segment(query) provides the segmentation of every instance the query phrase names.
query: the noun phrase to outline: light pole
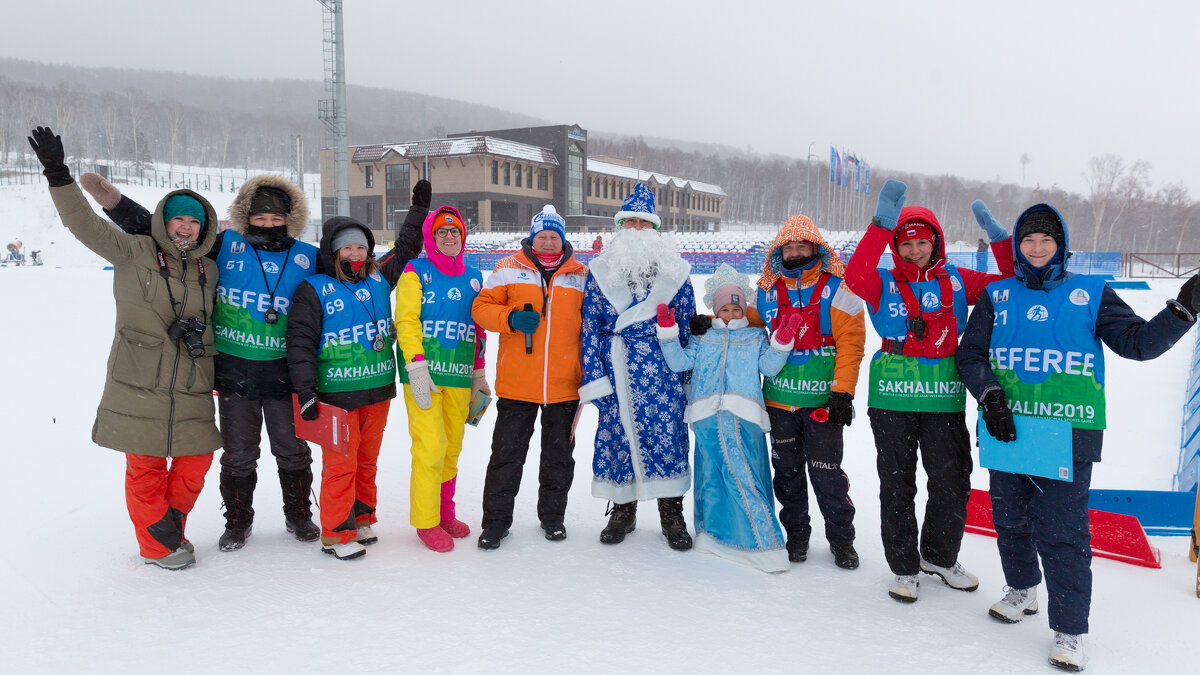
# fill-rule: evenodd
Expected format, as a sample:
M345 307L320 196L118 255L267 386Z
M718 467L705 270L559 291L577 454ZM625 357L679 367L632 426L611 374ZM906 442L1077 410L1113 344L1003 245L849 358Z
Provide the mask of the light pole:
M810 142L806 162L806 193L805 210L812 212L810 198L811 168L811 158L813 157L811 150L815 142ZM816 214L814 213L813 217L816 218Z

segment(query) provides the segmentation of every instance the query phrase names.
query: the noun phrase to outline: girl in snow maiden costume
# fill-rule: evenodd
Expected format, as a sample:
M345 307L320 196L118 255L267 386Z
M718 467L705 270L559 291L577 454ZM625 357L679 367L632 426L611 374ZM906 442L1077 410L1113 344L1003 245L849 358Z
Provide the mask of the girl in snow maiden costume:
M744 313L747 308L746 276L723 263L705 283L705 300L715 312L711 327L702 335L693 335L686 348L680 346L678 326L666 303L658 306L656 332L667 364L673 372L693 372L685 418L695 434L695 548L769 572L787 571L789 563L781 528L775 517L765 433L771 427L762 398L761 375L770 378L781 370L790 353L802 317L792 314L776 332L774 341L760 328L750 327Z
M612 502L611 518L599 537L602 543L617 544L635 529L637 501L657 498L662 530L671 549L688 550L693 544L682 513L683 496L692 483L688 461L688 431L682 415L686 404L683 387L686 375L674 374L667 366L655 332L657 305L667 304L674 313L682 344L686 347L694 314L694 295L689 278L690 266L678 253L673 237L656 232L661 219L654 213L654 194L639 182L614 218L622 228L591 263L582 308L583 320L581 331L583 373L580 402L594 401L599 410L593 465L592 495Z
M107 366L107 377L92 432L94 443L126 454L126 504L144 562L175 571L194 564L194 548L184 535L186 520L204 484L205 475L222 440L214 423L213 384L213 334L209 321L213 306L213 292L221 273L203 257L216 239L218 217L210 204L191 190L174 190L161 200L152 216L148 236L123 233L93 211L64 163L65 154L61 139L46 127L37 127L28 140L44 168L51 196L62 222L81 243L114 265L113 291L116 303L116 329Z
M876 214L847 265L845 282L867 305L872 324L884 341L871 360L868 412L877 449L877 467L880 480L881 530L886 559L895 577L888 594L899 602L916 602L918 595L918 571L935 575L956 590L974 591L979 583L957 560L965 523L972 465L969 436L965 422L965 388L959 379L953 358L958 336L966 326L967 306L975 303L987 284L1012 274L1012 254L1007 235L980 200L971 205L978 222L991 241L1002 275L991 275L968 269L958 269L946 262L943 232L933 212L923 207L904 207L906 185L889 179L880 191ZM928 499L919 544L915 512L917 448L928 477ZM890 246L894 269L886 270L876 268L881 256Z
M854 418L852 402L863 352L865 333L863 303L843 284L844 264L826 244L819 230L806 215L789 216L768 250L757 289L757 312L768 326L778 327L793 315L802 323L787 362L779 374L764 381L763 392L770 421L774 492L782 507L779 514L787 534L788 557L793 563L806 561L811 530L806 472L811 477L813 490L825 522L825 532L836 565L844 569L857 569L860 560L853 544L855 507L849 496L849 480L842 468L844 426L849 426Z
M1014 623L1038 611L1037 588L1042 579L1038 558L1044 567L1049 603L1049 626L1055 632L1049 663L1069 671L1085 667L1081 635L1088 632L1091 586L1088 496L1093 462L1099 461L1105 420L1103 343L1119 356L1145 361L1163 354L1193 325L1200 306L1200 275L1188 280L1175 299L1148 322L1138 317L1101 278L1066 272L1069 237L1060 213L1045 203L1027 209L1017 220L1013 236L1017 276L990 284L972 312L956 358L963 381L980 404L987 431L1000 442L1018 441L1013 414L1063 420L1072 426L1072 479L1068 481L990 470L990 492L1007 595L991 607L989 614L1003 623Z
M412 469L410 485L410 520L422 542L433 551L446 552L454 549L453 539L469 536L470 528L455 516L454 495L458 461L471 402L478 396L491 394L483 371L484 334L471 317L472 303L482 287L482 273L464 264L465 225L458 211L445 205L429 215L423 226L426 257L413 260L406 266L397 286L396 305L400 361L406 364L401 376L412 444Z
M320 249L328 273L311 276L297 288L287 332L289 369L298 395L301 416L308 421L318 418L317 400L349 411L349 452L343 455L335 448L322 448L323 466L320 499L322 550L344 561L366 555L365 545L377 541L369 527L376 521L375 510L377 499L376 478L378 457L391 399L395 397L394 327L389 299L392 288L373 256L374 240L369 228L351 218L338 216L325 221Z

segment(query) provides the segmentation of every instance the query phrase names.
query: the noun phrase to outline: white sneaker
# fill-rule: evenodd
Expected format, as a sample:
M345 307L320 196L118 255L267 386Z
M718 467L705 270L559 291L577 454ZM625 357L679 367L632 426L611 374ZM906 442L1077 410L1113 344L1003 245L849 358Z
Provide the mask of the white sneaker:
M979 586L978 578L964 569L957 561L950 568L940 567L928 562L922 558L920 562L920 568L922 572L940 577L948 586L957 590L968 591L975 591Z
M1004 623L1015 623L1021 621L1025 616L1037 614L1038 608L1036 587L1025 589L1015 589L1005 585L1006 596L992 605L989 611L990 616Z
M905 603L912 603L917 601L918 597L919 580L916 575L897 575L894 580L889 590L889 596L898 601Z
M1053 666L1063 670L1076 672L1084 670L1084 656L1082 636L1063 633L1056 631L1049 659L1049 663Z
M353 541L351 542L328 545L322 545L322 552L333 555L340 560L348 560L358 558L364 556L366 552L366 548L358 542Z
M378 539L373 530L369 525L367 526L362 526L357 528L356 535L356 540L359 544L368 545L376 543Z

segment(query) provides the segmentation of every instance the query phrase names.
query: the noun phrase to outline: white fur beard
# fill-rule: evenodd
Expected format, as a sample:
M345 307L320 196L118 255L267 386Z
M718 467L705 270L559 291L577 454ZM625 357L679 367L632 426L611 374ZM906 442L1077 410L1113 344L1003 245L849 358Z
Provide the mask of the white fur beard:
M644 297L661 271L680 268L687 263L679 256L677 241L671 234L650 230L622 229L615 234L600 255L608 265L609 283L627 286L636 298Z

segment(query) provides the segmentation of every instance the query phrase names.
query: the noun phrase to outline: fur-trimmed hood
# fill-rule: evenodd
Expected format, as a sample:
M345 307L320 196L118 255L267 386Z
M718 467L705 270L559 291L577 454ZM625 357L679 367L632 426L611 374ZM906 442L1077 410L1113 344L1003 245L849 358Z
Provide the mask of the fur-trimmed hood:
M298 238L304 233L309 217L309 209L306 197L301 189L288 179L278 175L264 174L252 178L245 182L230 205L229 213L232 229L241 234L245 234L248 226L250 204L258 187L270 187L278 189L287 194L291 200L291 211L285 218L285 224L289 237Z
M828 245L817 227L810 218L804 215L792 215L787 220L768 248L761 277L758 283L759 288L770 291L781 274L782 258L781 247L789 241L808 242L816 247L820 261L819 271L828 272L837 277L844 277L845 265L838 256Z

